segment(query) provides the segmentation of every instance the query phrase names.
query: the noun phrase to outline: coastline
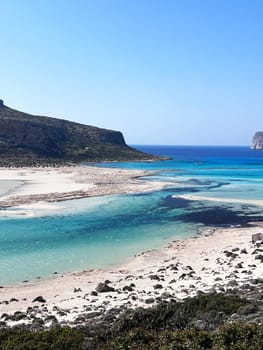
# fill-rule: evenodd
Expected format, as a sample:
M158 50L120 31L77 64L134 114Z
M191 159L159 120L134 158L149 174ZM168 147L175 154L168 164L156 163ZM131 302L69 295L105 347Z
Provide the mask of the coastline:
M27 282L9 286L0 286L0 322L5 326L26 325L30 327L36 323L36 319L41 320L42 327L49 328L55 319L59 324L73 326L82 325L93 317L99 317L115 309L120 313L125 309L141 307L149 307L163 300L182 300L202 293L223 292L240 287L262 277L263 270L260 249L251 242L251 235L263 231L263 223L251 223L250 227L231 227L225 228L205 227L195 236L181 240L176 240L159 249L143 252L133 257L129 261L112 268L61 274L54 273L52 277L32 282ZM0 179L21 180L23 185L0 197L2 207L22 207L25 215L29 210L41 208L51 202L95 196L101 196L110 194L148 192L164 188L173 184L141 180L141 176L151 175L152 172L143 171L92 167L81 167L0 169ZM189 195L188 199L195 199L200 197Z
M196 195L189 194L186 194L182 195L174 195L171 197L176 198L180 198L193 201L207 201L225 203L234 203L250 205L263 206L263 200L253 199L245 199L217 197L213 197Z
M151 306L162 300L182 300L188 297L192 297L200 293L223 292L239 287L262 277L263 265L259 257L260 251L251 241L251 235L263 231L263 224L258 222L256 226L246 227L218 228L204 228L200 235L183 240L176 240L158 250L143 252L117 267L107 270L94 270L63 274L52 278L30 283L24 283L9 287L0 287L0 321L9 326L24 324L30 325L36 317L42 319L46 328L50 326L50 317L55 317L59 324L73 326L85 323L85 317L90 318L94 313L98 316L117 308L120 312L128 308L145 307ZM18 320L15 315L22 315ZM37 297L39 301L34 301Z
M14 207L26 205L30 205L38 207L42 204L82 198L117 194L150 192L156 190L160 190L171 185L167 183L147 181L139 178L152 175L151 171L106 168L91 166L77 166L73 167L45 168L42 167L34 168L0 168L0 180L17 180L22 182L23 184L3 195L0 195L0 208Z

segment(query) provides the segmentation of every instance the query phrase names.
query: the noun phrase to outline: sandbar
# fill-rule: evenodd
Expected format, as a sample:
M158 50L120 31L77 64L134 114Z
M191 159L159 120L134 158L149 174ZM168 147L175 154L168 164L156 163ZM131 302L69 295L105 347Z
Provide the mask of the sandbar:
M14 190L0 196L0 207L4 208L31 204L35 202L38 208L40 203L48 203L88 197L101 196L115 194L144 192L148 192L164 188L170 185L168 182L164 183L156 181L147 181L139 178L151 175L152 173L148 171L107 168L88 166L74 166L70 167L48 168L47 167L31 168L0 168L0 180L12 180L21 181L22 185L15 188Z

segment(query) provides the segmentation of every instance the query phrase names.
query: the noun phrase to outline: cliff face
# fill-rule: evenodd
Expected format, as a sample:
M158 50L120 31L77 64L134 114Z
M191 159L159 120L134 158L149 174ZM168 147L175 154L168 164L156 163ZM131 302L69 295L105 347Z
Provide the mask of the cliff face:
M136 150L126 145L124 138L121 132L103 129L91 126L76 123L60 119L32 115L20 112L5 106L2 100L0 100L0 165L29 165L51 163L56 163L100 161L141 160L147 160L154 159L155 157Z
M251 149L258 150L262 150L263 148L263 132L256 132L256 133L253 138L252 140L252 144Z

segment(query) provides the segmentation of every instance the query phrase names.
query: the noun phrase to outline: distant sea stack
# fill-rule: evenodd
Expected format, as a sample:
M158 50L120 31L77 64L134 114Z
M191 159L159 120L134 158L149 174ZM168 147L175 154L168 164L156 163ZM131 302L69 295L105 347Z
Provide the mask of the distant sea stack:
M94 126L85 125L61 119L32 115L15 110L5 106L3 100L0 100L0 166L27 166L64 164L86 162L117 161L133 161L156 160L161 158L154 156L139 151L126 145L122 132L98 128Z
M256 132L252 140L252 142L251 149L256 150L262 150L263 148L263 131L259 131L261 132Z

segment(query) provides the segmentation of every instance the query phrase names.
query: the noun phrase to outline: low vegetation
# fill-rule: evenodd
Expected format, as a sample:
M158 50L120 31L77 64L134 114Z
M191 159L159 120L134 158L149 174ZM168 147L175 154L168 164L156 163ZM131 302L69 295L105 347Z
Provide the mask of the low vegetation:
M127 145L121 132L99 128L94 126L86 125L81 124L61 119L32 115L15 110L5 106L2 100L0 100L0 154L1 152L0 166L10 167L37 166L55 166L67 164L87 162L114 161L120 161L159 160L159 157L143 153Z
M95 321L91 324L77 328L57 327L44 331L33 331L17 328L0 330L0 350L63 350L68 349L73 350L77 349L90 350L122 350L126 349L137 350L171 350L198 349L225 350L256 350L263 349L263 326L255 324L245 324L239 323L231 324L227 322L228 318L239 310L248 306L249 302L237 296L228 296L222 294L204 295L189 299L182 303L172 302L163 303L155 307L144 309L128 310L119 317L108 322Z

